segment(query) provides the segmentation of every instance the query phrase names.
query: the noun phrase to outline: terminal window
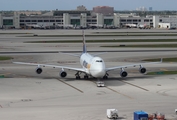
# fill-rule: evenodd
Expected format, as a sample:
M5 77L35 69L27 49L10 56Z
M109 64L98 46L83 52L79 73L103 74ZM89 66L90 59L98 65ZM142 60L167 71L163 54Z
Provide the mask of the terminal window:
M13 20L11 19L4 19L3 21L3 25L13 25Z
M74 25L80 25L80 19L71 19L71 24Z
M55 22L55 20L50 20L50 22Z
M43 22L43 20L38 20L38 22Z
M61 22L61 20L56 20L56 22Z
M25 20L25 22L30 22L30 20Z
M112 25L113 23L113 19L104 19L104 24L108 25Z
M149 22L149 19L145 19L144 22Z
M49 20L44 20L44 22L49 22Z
M131 18L130 21L128 18L127 22L132 22Z
M37 22L37 20L32 20L32 22Z

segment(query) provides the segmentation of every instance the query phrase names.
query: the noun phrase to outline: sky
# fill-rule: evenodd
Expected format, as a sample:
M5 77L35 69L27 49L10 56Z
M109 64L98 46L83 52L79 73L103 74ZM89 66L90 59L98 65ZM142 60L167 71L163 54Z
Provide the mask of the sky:
M114 10L134 10L139 7L143 6L147 8L148 9L149 7L153 7L153 10L177 10L177 0L0 0L0 10L41 10L57 10L55 9L62 10L73 10L77 8L77 6L82 5L84 5L88 10L92 10L93 7L98 6L109 6L114 7Z

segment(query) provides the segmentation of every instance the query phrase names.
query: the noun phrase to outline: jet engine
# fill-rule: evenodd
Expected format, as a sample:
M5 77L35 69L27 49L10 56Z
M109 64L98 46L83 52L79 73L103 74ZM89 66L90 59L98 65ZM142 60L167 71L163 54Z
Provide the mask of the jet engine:
M67 74L63 69L60 73L60 76L63 78L67 76Z
M43 70L41 69L43 68L37 67L36 69L36 73L39 74L41 74Z
M139 72L143 74L146 73L146 68L142 67L140 67L139 70Z
M122 77L125 77L129 74L125 71L123 69L120 73L121 78Z

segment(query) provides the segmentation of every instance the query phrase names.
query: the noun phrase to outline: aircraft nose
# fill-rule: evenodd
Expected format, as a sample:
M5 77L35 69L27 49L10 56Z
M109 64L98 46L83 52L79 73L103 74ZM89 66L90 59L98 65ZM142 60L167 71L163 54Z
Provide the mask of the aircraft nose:
M102 78L106 73L105 69L105 65L100 63L93 65L90 70L91 75L96 78Z
M96 77L103 77L105 74L105 70L102 68L98 69L97 68Z
M100 76L102 77L106 74L105 70L102 69L100 72Z

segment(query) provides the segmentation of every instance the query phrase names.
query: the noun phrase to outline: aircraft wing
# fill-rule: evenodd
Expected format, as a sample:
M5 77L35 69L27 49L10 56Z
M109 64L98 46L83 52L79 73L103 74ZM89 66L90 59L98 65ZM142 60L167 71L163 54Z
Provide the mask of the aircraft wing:
M132 64L123 66L119 66L115 67L106 68L106 71L111 71L112 70L125 68L132 67L140 66L143 67L143 65L148 64L153 64L162 63L162 58L161 61L157 62L153 62L143 63Z
M52 65L48 64L44 64L32 63L18 62L14 62L12 63L17 64L28 65L35 66L48 67L58 68L71 70L76 71L85 72L87 71L83 68L77 68L64 66Z

